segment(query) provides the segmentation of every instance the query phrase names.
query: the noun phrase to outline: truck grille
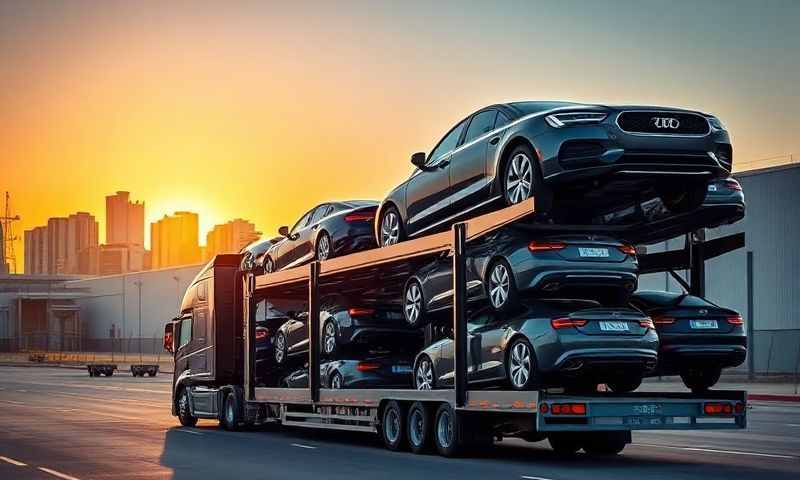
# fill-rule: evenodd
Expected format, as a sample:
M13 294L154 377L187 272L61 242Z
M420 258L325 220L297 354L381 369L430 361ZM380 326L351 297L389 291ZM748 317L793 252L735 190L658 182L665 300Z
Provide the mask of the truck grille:
M656 135L695 135L700 136L708 134L710 130L708 122L702 115L692 113L663 111L626 111L618 115L617 122L620 129L628 133Z

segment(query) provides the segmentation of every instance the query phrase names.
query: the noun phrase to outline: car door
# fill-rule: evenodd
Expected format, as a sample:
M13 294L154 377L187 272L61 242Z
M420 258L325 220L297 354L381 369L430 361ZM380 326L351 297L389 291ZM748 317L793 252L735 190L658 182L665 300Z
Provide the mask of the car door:
M474 338L474 362L478 365L474 377L475 381L490 381L505 378L504 352L502 348L502 343L508 327L504 315L487 308L482 315L482 323L471 331Z
M301 244L304 236L303 234L308 226L312 214L314 210L312 209L304 214L291 229L288 237L280 244L278 258L275 258L276 268L284 268L294 263L299 257L302 250Z
M482 358L481 348L481 343L482 337L480 328L493 317L478 313L469 316L467 320L467 371L468 381L472 382L480 379L480 370ZM443 342L440 350L439 357L438 385L445 387L452 387L454 384L454 341Z
M453 256L443 253L436 261L436 267L431 270L426 279L426 291L433 292L427 302L427 309L436 309L452 305L453 286L452 269ZM481 257L488 247L487 242L481 242L468 248L467 252L466 265L467 294L469 299L480 297L483 293L483 283L480 272Z
M287 349L290 353L302 351L306 349L308 344L308 331L307 327L308 323L308 312L303 312L296 315L287 329Z
M451 151L457 146L467 122L465 119L446 134L429 155L424 169L417 170L408 181L406 192L406 233L411 236L437 224L446 218L449 212L450 201L449 196L450 184L449 171Z
M500 138L487 135L494 129L497 113L496 109L486 109L472 116L461 144L451 155L449 172L450 176L450 208L454 215L464 213L473 210L489 199L491 180L487 174L486 162L490 147L496 146Z
M321 226L322 221L328 216L329 216L333 208L331 204L322 204L315 209L312 215L307 230L307 240L301 250L300 254L300 258L309 260L314 258L316 253L316 236Z

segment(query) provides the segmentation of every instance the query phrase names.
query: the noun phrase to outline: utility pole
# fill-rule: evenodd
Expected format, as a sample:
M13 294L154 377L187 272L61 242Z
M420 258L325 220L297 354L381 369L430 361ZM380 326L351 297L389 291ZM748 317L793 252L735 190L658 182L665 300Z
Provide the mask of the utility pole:
M18 239L13 233L12 222L21 220L18 215L11 215L10 204L10 194L6 190L5 195L5 202L3 214L0 217L0 273L17 273L16 263L16 259L14 251L14 242Z

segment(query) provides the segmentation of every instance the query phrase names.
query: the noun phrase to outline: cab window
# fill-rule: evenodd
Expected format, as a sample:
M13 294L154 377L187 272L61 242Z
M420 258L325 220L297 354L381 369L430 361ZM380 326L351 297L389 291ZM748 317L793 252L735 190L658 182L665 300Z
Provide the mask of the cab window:
M192 339L192 317L187 317L182 319L180 325L180 329L179 348L186 346Z
M468 120L464 120L451 130L439 143L429 155L427 165L435 165L443 155L447 154L455 148Z
M479 113L473 116L466 133L466 135L463 143L467 143L493 130L495 123L495 118L497 114L497 110L488 110Z

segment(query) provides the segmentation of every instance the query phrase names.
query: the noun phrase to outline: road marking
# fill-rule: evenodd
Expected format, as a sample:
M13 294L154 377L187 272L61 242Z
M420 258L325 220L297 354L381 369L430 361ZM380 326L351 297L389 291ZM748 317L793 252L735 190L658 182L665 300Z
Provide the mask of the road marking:
M787 424L787 426L792 427L800 427L800 424Z
M77 478L69 475L44 467L37 467L39 470L64 480L80 480Z
M197 432L192 430L177 428L175 429L169 429L176 431L190 434L203 436L204 434L200 432Z
M520 478L524 480L553 480L545 477L531 476L522 475Z
M313 446L300 444L294 443L292 443L291 446L307 449L317 449L317 447Z
M0 460L13 465L19 466L23 467L28 465L24 463L5 456L0 456Z
M650 444L634 443L633 445L638 446L658 448L673 449L688 451L695 451L711 453L716 453L736 455L753 456L786 459L795 459L799 457L788 455L771 454L756 452L725 450L708 448L662 445Z
M23 393L27 393L27 390L23 389L17 389L16 392Z

